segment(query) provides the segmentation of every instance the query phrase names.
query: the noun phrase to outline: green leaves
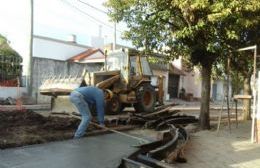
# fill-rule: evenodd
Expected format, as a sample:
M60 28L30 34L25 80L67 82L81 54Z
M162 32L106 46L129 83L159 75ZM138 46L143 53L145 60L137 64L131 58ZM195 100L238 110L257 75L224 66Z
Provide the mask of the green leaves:
M239 38L239 37L234 30L226 30L227 36L229 39L234 39L238 40Z
M186 55L189 59L198 63L203 63L205 59L212 63L217 60L216 58L221 57L221 49L231 45L225 43L233 41L237 41L241 39L241 35L240 30L249 28L256 24L259 24L259 6L260 2L256 0L249 1L243 0L219 0L215 1L201 0L109 0L106 4L109 9L111 18L118 21L122 21L126 22L129 29L124 35L125 38L131 40L136 47L152 51L157 51L173 57L180 55ZM196 58L192 58L192 53L196 50L203 51L203 53L207 53L207 55L203 54L199 57L196 53Z
M1 35L0 36L0 74L4 75L5 76L12 75L10 76L15 76L20 75L21 70L21 66L20 64L22 61L22 57L14 50L10 47L6 38Z

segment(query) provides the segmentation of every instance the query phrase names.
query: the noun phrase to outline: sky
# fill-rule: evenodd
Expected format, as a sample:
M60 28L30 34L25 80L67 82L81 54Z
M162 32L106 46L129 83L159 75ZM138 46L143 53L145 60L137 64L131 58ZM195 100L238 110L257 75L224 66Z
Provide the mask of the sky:
M104 37L105 43L113 42L113 23L108 20L110 20L105 13L103 13L81 2L84 2L100 10L107 11L103 4L106 0L34 0L34 35L44 36L63 40L67 40L71 34L75 34L77 37L77 43L90 46L90 36L98 36L100 24L102 27L102 37ZM30 6L31 0L0 0L0 34L4 35L10 41L10 45L23 57L25 63L29 54L30 20ZM127 46L131 45L130 41L125 41L120 38L122 31L126 30L126 26L122 23L117 25L117 43Z

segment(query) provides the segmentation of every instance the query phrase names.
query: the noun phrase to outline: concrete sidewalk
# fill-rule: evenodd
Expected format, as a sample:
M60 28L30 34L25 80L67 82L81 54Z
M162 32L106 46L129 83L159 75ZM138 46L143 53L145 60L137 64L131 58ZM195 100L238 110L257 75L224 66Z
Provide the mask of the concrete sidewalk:
M185 156L187 157L188 163L182 164L176 164L180 168L241 168L260 168L260 144L252 144L250 141L251 126L251 122L240 122L237 129L233 123L231 133L230 135L229 130L226 126L221 128L218 136L216 131L201 131L191 135L191 138L185 151Z
M120 163L122 158L128 156L132 153L138 149L131 146L136 145L140 142L133 139L130 139L121 135L115 134L107 134L93 137L88 137L77 140L70 140L50 143L10 149L0 150L0 168L67 168L113 168L117 167Z

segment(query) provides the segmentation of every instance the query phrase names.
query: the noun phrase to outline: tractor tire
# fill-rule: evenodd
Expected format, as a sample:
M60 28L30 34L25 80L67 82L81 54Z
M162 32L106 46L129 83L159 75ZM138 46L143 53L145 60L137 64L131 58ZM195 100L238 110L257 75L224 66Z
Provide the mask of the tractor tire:
M119 114L122 110L122 105L118 97L119 96L114 95L111 99L112 100L107 101L106 104L105 113L107 114L114 115Z
M143 84L138 87L136 91L136 97L137 103L134 103L134 107L137 113L138 112L143 112L147 113L155 111L154 110L155 105L156 101L156 95L154 87L149 84Z

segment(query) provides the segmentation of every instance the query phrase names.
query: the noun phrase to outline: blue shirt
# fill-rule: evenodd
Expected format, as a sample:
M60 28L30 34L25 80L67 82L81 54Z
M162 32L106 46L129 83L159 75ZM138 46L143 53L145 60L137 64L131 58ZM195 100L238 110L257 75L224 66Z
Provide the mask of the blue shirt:
M102 90L96 87L92 86L88 86L84 87L81 87L74 90L80 93L84 96L84 100L89 104L91 105L95 105L96 107L97 116L100 124L104 124L104 104L105 106L104 99L104 94Z

